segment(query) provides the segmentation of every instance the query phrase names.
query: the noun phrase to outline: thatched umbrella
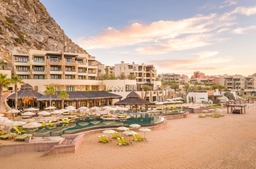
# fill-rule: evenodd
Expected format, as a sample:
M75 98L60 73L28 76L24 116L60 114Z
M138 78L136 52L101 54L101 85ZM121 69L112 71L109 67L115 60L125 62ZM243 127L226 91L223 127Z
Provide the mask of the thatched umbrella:
M150 104L150 102L141 98L140 97L136 92L133 91L131 92L127 95L125 99L122 100L115 103L115 105L135 105L136 107L136 112L137 110L137 106L140 105L146 105Z

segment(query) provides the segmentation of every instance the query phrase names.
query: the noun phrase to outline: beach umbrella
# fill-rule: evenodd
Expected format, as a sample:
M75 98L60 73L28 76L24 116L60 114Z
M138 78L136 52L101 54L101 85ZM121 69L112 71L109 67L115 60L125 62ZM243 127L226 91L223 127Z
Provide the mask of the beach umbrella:
M57 108L54 106L48 106L50 107L46 107L45 110L52 110Z
M37 113L31 112L26 112L24 113L21 114L27 116L32 116L36 114Z
M15 109L11 109L9 110L5 113L9 113L13 115L12 116L12 117L14 121L14 115L13 114L17 113L21 112L19 110Z
M151 130L151 129L143 127L144 128L141 128L138 130L144 132L144 137L146 140L145 136L145 132L150 132Z
M134 128L140 128L142 126L138 124L132 124L130 125L129 126L129 127Z
M116 130L125 131L130 129L126 127L119 127L115 129L118 129Z
M40 108L36 108L30 107L32 108L25 109L25 111L38 111L39 109Z
M104 130L103 132L104 134L108 134L109 136L109 141L110 139L111 134L112 134L116 132L116 131L109 129L108 130Z
M40 115L47 116L51 114L52 113L50 113L46 111L42 111L38 113Z
M42 126L42 124L37 122L31 122L29 123L28 123L24 125L23 124L23 128L32 129L38 128L38 127Z
M136 134L137 134L137 132L129 130L126 131L122 133L129 137L129 141L131 144L130 140L130 136L132 136Z
M61 110L54 110L54 111L50 113L54 114L62 114L64 112Z
M11 121L7 123L6 122L5 126L12 126L10 127L15 126L21 126L26 124L26 122L22 121Z

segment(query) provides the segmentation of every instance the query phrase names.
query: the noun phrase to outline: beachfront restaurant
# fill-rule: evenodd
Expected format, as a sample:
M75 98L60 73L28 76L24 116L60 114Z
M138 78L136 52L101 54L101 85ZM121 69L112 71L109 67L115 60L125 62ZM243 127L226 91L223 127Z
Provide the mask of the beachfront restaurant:
M66 91L69 96L68 98L64 99L64 106L73 106L77 108L81 107L82 106L90 107L97 106L104 106L113 105L115 101L117 101L121 100L122 96L115 94L103 91L71 91L73 92ZM58 109L62 109L62 100L58 95L58 91L56 95L44 95L34 90L32 86L28 84L26 84L21 86L21 89L17 92L18 96L18 108L23 109L31 107L37 107L41 110L42 110L47 107L50 106L54 106ZM15 107L15 93L13 93L7 97L7 104L11 107ZM50 98L51 100L51 105L50 104Z

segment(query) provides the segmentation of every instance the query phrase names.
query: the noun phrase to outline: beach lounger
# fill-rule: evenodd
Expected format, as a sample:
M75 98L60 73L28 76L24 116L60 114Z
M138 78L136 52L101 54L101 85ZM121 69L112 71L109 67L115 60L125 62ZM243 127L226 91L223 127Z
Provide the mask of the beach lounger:
M109 141L105 135L100 136L102 137L102 139L108 142L109 142Z
M48 123L49 127L54 127L54 123L53 125L52 121L49 121Z
M19 135L15 137L14 138L15 141L26 141L24 140L28 137L31 137L33 135L31 134L21 134L23 135Z
M14 133L7 133L9 134L2 135L1 134L0 139L5 139L6 140L7 139L11 139L15 137L17 135Z
M136 135L133 135L135 141L144 141L144 137L143 139L139 134L134 134Z
M98 139L100 143L107 143L109 142L102 137L103 136L98 136Z
M123 144L129 145L130 143L123 137L121 137L121 142L122 140Z
M20 128L17 126L13 126L13 128L17 134L22 134L27 132L21 127Z
M118 132L114 132L116 133L112 133L112 138L117 139L117 138L121 138L121 137Z
M116 144L121 146L125 145L129 145L129 143L127 142L123 142L121 138L117 138L118 144Z

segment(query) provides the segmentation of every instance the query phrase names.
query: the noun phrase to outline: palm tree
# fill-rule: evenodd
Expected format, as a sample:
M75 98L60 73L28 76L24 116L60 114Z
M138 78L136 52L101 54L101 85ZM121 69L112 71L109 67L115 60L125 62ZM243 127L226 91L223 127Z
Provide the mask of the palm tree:
M151 86L147 85L143 85L142 88L145 92L145 99L144 97L145 101L147 97L147 93L150 89L151 91Z
M0 73L0 108L2 104L1 105L2 101L2 97L3 89L8 87L11 83L11 79L9 78L7 78L7 74L4 74Z
M50 107L51 105L51 101L52 95L55 95L56 93L55 87L52 85L48 85L46 88L45 92L44 93L45 95L49 95Z
M15 98L15 108L17 109L18 100L18 96L17 89L18 84L24 84L23 78L22 80L18 75L14 75L13 77L12 75L11 82L13 84L14 84Z
M58 95L58 97L62 99L62 109L64 109L64 99L70 98L69 97L69 96L65 90L62 90Z
M125 80L126 78L127 77L123 74L121 74L118 78L121 80Z
M110 74L109 75L109 80L115 80L116 78L114 74L112 73Z

